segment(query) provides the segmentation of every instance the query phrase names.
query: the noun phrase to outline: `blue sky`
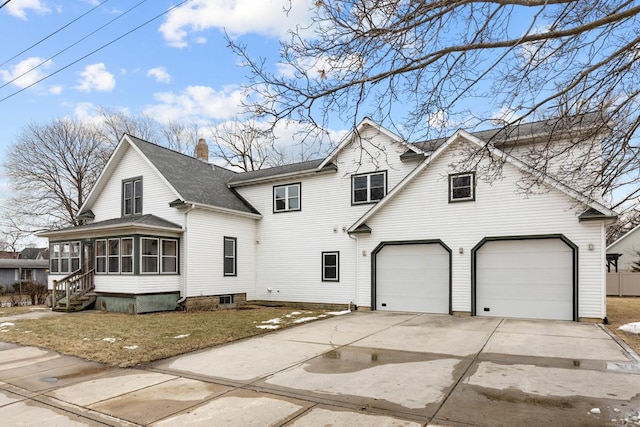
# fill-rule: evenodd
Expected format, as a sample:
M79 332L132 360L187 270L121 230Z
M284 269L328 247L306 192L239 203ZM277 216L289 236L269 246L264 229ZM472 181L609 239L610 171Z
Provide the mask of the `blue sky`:
M91 119L97 106L126 111L133 114L148 114L157 119L185 122L214 123L231 119L238 112L247 71L238 66L238 59L226 46L224 31L250 45L252 52L258 55L276 58L279 38L284 37L288 28L308 22L310 3L304 0L294 0L291 14L282 13L287 0L230 0L220 1L192 0L180 6L181 0L67 0L12 0L0 10L0 27L5 38L0 46L0 97L0 149L4 154L22 128L32 122L45 123L57 117ZM179 6L152 22L84 59L79 59L177 5ZM87 12L86 15L41 43L12 59L17 54ZM56 56L35 70L13 81L19 75L52 56ZM16 92L44 77L64 69L21 93ZM81 42L76 42L115 18L117 19Z

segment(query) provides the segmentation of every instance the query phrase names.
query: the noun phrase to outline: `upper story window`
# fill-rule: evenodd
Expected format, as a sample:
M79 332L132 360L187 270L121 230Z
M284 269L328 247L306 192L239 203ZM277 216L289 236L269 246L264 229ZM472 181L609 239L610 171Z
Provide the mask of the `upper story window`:
M122 194L122 213L124 216L142 214L142 178L134 178L132 179L123 181Z
M382 199L386 193L386 181L387 173L385 171L371 173L352 175L352 204L358 204L373 203Z
M296 184L291 184L273 187L273 212L297 211L301 210L301 183L294 183Z
M453 174L449 176L449 202L470 201L475 201L475 172L468 172L470 173Z

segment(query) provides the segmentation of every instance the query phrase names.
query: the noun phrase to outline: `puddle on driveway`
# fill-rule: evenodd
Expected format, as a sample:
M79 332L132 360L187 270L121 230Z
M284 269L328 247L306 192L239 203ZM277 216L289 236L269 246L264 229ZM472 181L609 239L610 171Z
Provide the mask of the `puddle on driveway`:
M343 348L328 351L319 356L305 362L305 371L310 373L329 374L336 374L351 373L384 365L391 364L398 364L414 362L424 362L437 360L446 358L451 359L450 355L417 352L395 351L380 349L373 349L357 347L341 347Z
M56 376L52 376L40 378L40 381L54 384L61 380L77 378L88 376L101 373L111 368L105 365L99 365L97 366L91 366L80 369L76 371L61 375Z

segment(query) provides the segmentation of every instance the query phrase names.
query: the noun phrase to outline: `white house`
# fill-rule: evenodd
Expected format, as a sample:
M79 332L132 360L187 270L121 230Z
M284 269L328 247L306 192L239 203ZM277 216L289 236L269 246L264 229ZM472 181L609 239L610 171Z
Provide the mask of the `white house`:
M605 224L615 218L614 212L552 176L544 176L538 190L523 195L518 189L522 179L533 171L526 163L526 147L548 146L549 129L560 127L557 121L531 123L508 129L470 133L460 130L446 139L410 144L366 118L327 158L238 174L125 134L80 212L87 224L41 234L50 239L50 287L83 275L92 277L99 306L114 311L148 312L207 303L226 305L248 300L349 306L365 309L572 320L605 318ZM554 145L593 132L596 120L577 120ZM486 155L471 165L460 161L465 151L481 149ZM494 160L504 165L499 176L488 177ZM593 153L591 142L584 153Z
M636 263L640 262L640 225L638 225L609 245L606 249L607 255L614 257L616 261L617 271L631 271L632 263L637 262Z

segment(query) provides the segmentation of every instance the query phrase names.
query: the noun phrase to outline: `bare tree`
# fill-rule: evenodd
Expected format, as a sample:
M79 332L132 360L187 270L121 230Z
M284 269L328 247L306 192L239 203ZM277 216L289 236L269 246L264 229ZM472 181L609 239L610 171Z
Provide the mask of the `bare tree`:
M255 95L245 105L256 117L268 119L274 125L283 120L295 120L326 129L333 118L352 119L354 126L365 114L409 140L431 139L457 128L475 129L498 125L506 128L527 121L558 118L560 123L580 114L597 111L605 114L602 127L592 127L593 136L602 137L602 171L588 176L594 199L602 189L608 194L611 207L622 206L640 195L640 158L638 145L640 76L640 7L635 1L579 0L502 0L498 1L441 0L321 0L316 2L311 26L292 30L289 39L282 42L279 67L251 54L250 47L228 38L230 44L251 72L249 87ZM559 155L576 161L571 170L580 170L580 156L566 148L560 153L535 153L528 159L541 174L547 173L548 156ZM588 136L571 139L573 146L581 149Z
M31 124L24 128L9 151L4 167L14 191L14 195L9 202L13 212L11 222L17 223L17 218L22 219L26 225L20 225L20 229L34 230L42 227L78 225L77 213L97 179L114 146L112 142L104 139L101 132L96 126L69 119L58 119L48 124Z
M210 130L212 137L213 148L212 151L213 156L224 161L229 166L235 169L246 171L251 171L260 169L266 166L274 166L277 154L274 150L274 141L273 134L268 130L263 130L254 123L243 123L236 121L223 123L217 126L212 126ZM273 155L274 158L269 158Z

